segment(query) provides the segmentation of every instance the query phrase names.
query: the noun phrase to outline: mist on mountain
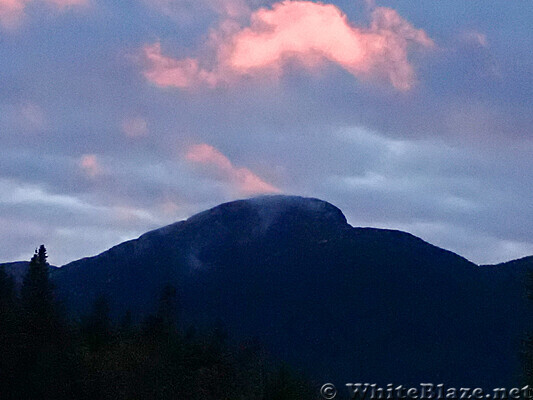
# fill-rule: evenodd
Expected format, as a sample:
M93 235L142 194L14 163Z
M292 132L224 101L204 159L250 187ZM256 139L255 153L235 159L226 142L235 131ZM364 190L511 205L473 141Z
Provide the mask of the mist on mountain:
M99 295L108 298L111 318L117 320L129 312L134 320L141 321L154 309L158 293L169 283L176 288L179 299L179 319L182 326L207 327L220 320L238 338L257 338L273 355L296 366L319 381L418 384L424 381L460 386L487 387L516 385L520 378L520 345L531 319L523 289L524 275L532 263L530 258L496 266L479 266L452 252L436 247L408 233L391 230L352 227L338 208L322 200L290 196L265 196L257 198L226 203L187 219L147 233L136 239L120 244L97 256L74 261L51 273L58 295L71 315L85 315Z

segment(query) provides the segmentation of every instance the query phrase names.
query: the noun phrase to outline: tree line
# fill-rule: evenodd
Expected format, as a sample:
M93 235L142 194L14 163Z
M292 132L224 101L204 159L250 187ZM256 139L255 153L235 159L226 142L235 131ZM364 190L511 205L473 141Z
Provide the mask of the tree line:
M524 383L533 388L533 331L530 330L525 336L522 343L523 347L522 358L523 364L523 377ZM529 312L532 312L531 305L533 305L533 269L529 269L526 274L526 295L529 302L530 306Z
M109 304L105 297L100 297L94 302L91 312L83 318L74 320L65 315L54 294L54 286L50 279L46 248L42 244L35 252L21 286L17 288L13 278L0 266L0 399L80 399L110 399L239 400L283 400L316 399L318 391L311 383L285 364L272 360L257 340L250 339L238 342L230 337L221 323L209 329L183 328L177 319L179 294L172 285L165 286L160 293L156 309L142 323L133 323L131 314L127 312L119 322L111 320Z

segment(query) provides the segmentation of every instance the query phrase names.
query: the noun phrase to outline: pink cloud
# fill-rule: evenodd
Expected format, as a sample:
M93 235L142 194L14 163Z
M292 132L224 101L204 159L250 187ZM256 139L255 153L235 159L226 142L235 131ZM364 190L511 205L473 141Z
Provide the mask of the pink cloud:
M215 74L202 69L199 66L198 60L192 58L188 58L181 60L176 60L162 55L160 43L156 43L152 45L145 46L144 53L146 59L150 65L150 69L143 73L147 79L162 87L170 86L179 87L185 87L190 86L192 82L202 82L213 86L217 83L217 78Z
M431 48L434 44L424 31L415 28L390 8L378 7L371 12L370 27L358 27L352 24L336 5L302 1L281 1L268 8L262 8L252 13L250 26L228 33L224 32L211 34L216 53L216 63L204 68L198 58L175 59L162 55L160 43L145 46L144 54L147 65L144 77L161 87L194 87L200 85L214 86L224 82L230 82L244 75L266 75L276 77L282 74L284 65L290 60L296 61L304 68L313 69L327 62L339 65L357 78L383 78L400 90L408 90L416 81L413 67L407 58L410 47Z
M90 178L94 178L101 174L103 170L95 154L85 154L79 159L78 164L82 171Z
M71 6L79 6L87 4L87 0L0 0L0 25L5 29L11 30L17 28L21 23L25 15L25 8L30 4L39 1L46 3L61 10Z
M121 124L121 129L124 134L129 137L134 138L146 136L148 133L148 127L147 123L145 119L140 117L135 117L129 118L123 120Z
M14 29L19 25L20 21L24 14L24 10L27 0L0 0L0 23L4 28L9 29Z
M192 163L200 164L209 167L222 178L233 183L240 194L249 195L271 193L280 193L279 189L263 180L247 168L239 167L235 167L229 159L217 149L210 145L206 144L198 144L190 147L185 156L186 160Z

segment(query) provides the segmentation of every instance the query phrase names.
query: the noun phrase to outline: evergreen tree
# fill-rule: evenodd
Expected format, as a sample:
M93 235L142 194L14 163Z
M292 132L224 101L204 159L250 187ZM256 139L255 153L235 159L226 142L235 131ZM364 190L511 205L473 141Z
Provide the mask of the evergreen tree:
M156 337L166 337L177 332L178 306L178 297L176 288L172 284L167 284L162 290L160 295L156 314L148 316L144 323L145 327L145 334Z
M17 323L17 307L15 291L15 285L13 277L7 274L3 265L0 268L0 346L1 346L14 335L17 333L16 327Z
M157 315L160 319L163 325L167 329L171 329L176 328L177 324L178 314L178 297L176 288L172 284L167 284L163 289L160 296L158 307Z
M285 367L274 373L257 342L243 343L237 348L220 320L211 331L180 335L177 327L179 304L177 290L171 285L165 286L160 294L155 312L150 318L143 334L132 322L131 313L127 313L121 325L114 331L107 299L101 296L94 303L92 311L83 321L80 333L79 326L58 317L45 246L41 246L35 252L23 281L20 299L16 294L13 280L0 265L0 399L12 400L55 399L78 399L127 400L136 398L206 400L248 399L253 400L314 399L308 383Z
M15 297L14 286L15 288L13 277L7 274L4 265L0 265L0 318L2 318L6 313L11 311L14 304Z
M523 341L523 371L525 383L533 387L533 332L529 331L525 336L525 338ZM529 270L526 275L526 291L527 297L529 301L533 301L533 270Z
M110 309L108 299L104 296L99 296L95 301L93 305L93 309L90 315L86 319L83 329L87 344L88 344L91 349L97 350L110 341L112 332L111 320L109 315Z
M0 393L6 393L7 387L17 375L17 359L18 355L19 335L16 298L14 288L14 280L5 270L5 266L0 266L0 360Z
M25 327L29 335L36 339L40 338L44 340L47 340L58 334L58 319L56 313L53 286L49 278L49 265L47 261L47 255L45 246L41 245L32 258L30 262L28 270L23 280L21 291L21 303L25 321Z
M313 389L309 382L297 374L286 364L282 364L272 378L267 386L265 396L265 400L282 400L305 399L313 399L317 398L316 390Z
M134 329L132 313L129 309L122 317L120 322L118 331L122 339L125 339L131 337Z

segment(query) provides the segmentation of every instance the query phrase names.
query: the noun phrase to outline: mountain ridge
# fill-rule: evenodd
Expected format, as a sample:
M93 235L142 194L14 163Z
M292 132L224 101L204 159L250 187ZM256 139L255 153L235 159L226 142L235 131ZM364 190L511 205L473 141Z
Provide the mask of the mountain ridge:
M434 247L456 255L479 267L487 267L509 265L513 265L524 262L533 262L533 255L491 264L477 264L465 257L455 252L433 244L415 235L405 231L394 229L367 227L358 227L350 225L340 209L327 201L312 197L285 195L266 195L246 199L242 199L225 202L211 208L192 215L184 220L180 220L158 228L153 229L142 234L138 237L119 243L95 255L83 257L79 259L71 261L61 266L54 267L57 268L62 268L78 261L92 259L101 255L117 247L128 243L135 242L148 236L167 232L175 229L183 224L197 222L214 211L218 211L233 205L245 203L259 203L266 199L278 199L319 202L331 207L340 213L345 224L350 228L360 230L374 230L382 233L399 234L407 235L411 237L422 241ZM30 263L27 261L20 260L0 263L7 267L23 266L24 263Z
M153 311L158 294L163 286L169 283L175 286L180 296L182 326L208 326L221 319L235 337L257 337L273 354L301 368L320 381L374 381L418 384L422 381L444 381L448 384L486 386L515 384L519 372L521 339L531 320L523 291L524 265L529 266L529 259L512 263L512 268L487 268L479 266L452 252L430 244L411 234L400 231L352 227L338 208L324 201L299 197L268 196L263 198L225 203L189 218L146 233L138 238L117 245L99 255L74 261L51 273L59 295L73 315L84 315L98 296L104 295L109 299L113 316L117 319L130 309L139 321Z

